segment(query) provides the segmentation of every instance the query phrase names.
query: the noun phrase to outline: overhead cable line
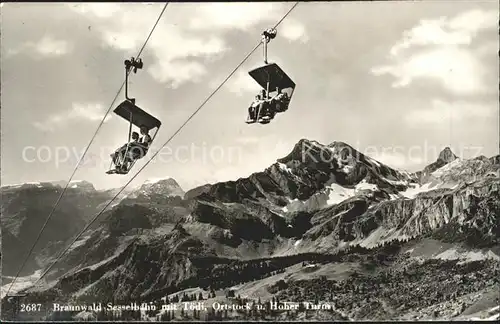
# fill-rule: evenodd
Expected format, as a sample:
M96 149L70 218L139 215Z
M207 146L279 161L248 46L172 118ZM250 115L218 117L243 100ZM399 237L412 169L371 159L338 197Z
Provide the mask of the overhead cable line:
M125 84L125 80L120 87L109 107L106 113L102 119L91 139L79 160L76 165L70 177L45 221L33 244L28 253L21 266L16 274L14 279L11 283L7 291L6 296L10 291L25 265L28 259L33 252L43 232L61 200L73 178L88 150L95 139L100 129L101 128L114 105ZM140 57L151 37L163 15L169 3L170 2L166 2L150 32L138 53L136 58ZM127 70L127 74L129 74L131 70Z
M56 259L33 284L34 287L50 270L71 247L87 230L109 206L121 193L160 152L189 122L221 88L259 47L263 42L259 42L230 73L221 83L199 106L162 146L151 157L131 178L100 211L94 217L74 239L70 245L58 255ZM296 2L280 20L275 25L272 29L276 29L299 3L300 2Z

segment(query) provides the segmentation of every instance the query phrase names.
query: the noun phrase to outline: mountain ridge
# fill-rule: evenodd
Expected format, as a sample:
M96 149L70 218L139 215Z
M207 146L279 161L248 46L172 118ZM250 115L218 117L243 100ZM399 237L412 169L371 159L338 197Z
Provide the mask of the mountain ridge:
M280 271L314 281L314 271L306 275L307 265L300 269L299 263L323 260L318 269L338 269L337 260L344 260L342 264L354 263L362 267L382 265L368 260L389 253L391 269L402 269L419 258L410 251L412 246L426 246L435 241L448 242L448 250L440 251L443 255L456 248L480 255L480 269L489 276L493 268L487 259L498 258L499 237L495 228L500 212L500 159L479 157L466 160L459 159L448 149L443 150L437 160L424 168L425 176L394 169L355 150L346 143L336 142L326 145L303 139L288 154L264 170L233 181L227 181L182 191L175 180L163 181L164 194L155 194L154 190L128 195L103 216L103 221L85 236L69 254L61 260L59 270L49 273L48 278L57 282L54 288L40 288L32 297L53 295L58 300L88 300L94 296L104 299L126 301L132 298L155 298L164 294L173 295L186 289L217 290L234 289L248 296L249 283L235 284L247 277L263 283L279 276ZM227 281L224 275L254 268L257 263L264 273L257 278L257 270L240 273L241 279ZM407 246L408 253L395 249L384 252L386 246ZM414 268L429 267L435 257L424 256L425 263ZM81 278L93 277L91 285L82 285ZM369 316L390 319L389 313L375 315L372 311ZM461 265L449 270L459 276ZM363 319L359 312L354 316L352 312L346 317ZM284 282L289 285L301 283L291 279ZM432 269L438 273L446 262ZM259 290L262 297L269 296L269 292ZM272 293L279 296L283 287ZM269 281L265 289L274 289Z

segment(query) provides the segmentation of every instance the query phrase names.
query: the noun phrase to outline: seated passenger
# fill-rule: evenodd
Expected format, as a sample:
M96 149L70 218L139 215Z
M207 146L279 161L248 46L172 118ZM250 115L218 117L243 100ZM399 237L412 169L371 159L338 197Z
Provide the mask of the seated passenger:
M148 132L148 128L145 126L141 126L140 129L141 135L143 135L139 142L145 147L148 148L152 141L152 139L149 134Z
M128 147L133 144L138 142L139 138L139 134L137 132L133 132L131 136L132 140L128 143L119 148L112 154L111 155L114 164L118 167L120 167L115 163L118 161L123 161L126 152Z
M263 105L263 109L261 113L261 117L266 117L272 119L273 119L276 113L281 111L280 110L280 103L283 97L283 93L281 93L281 91L278 87L276 88L277 94L270 98L266 100L264 104Z
M248 109L249 116L248 120L251 121L255 121L258 115L258 109L262 104L262 99L260 95L256 95L254 100Z
M272 98L277 101L282 101L284 99L285 95L285 94L281 92L281 88L280 90L279 88L277 94Z
M262 89L259 96L260 96L261 100L260 104L258 107L257 111L256 118L258 118L261 116L266 114L268 109L270 100L267 91L264 89Z
M259 119L263 119L261 118L266 117L272 118L273 110L272 104L270 100L265 100L267 101L263 101L262 106L261 104Z
M148 128L144 126L141 126L140 129L141 135L143 135L138 142L133 143L130 150L130 160L140 159L146 155L150 145L152 143L152 139L150 135L148 133Z
M269 101L267 98L267 94L265 89L260 90L260 94L256 95L255 99L252 103L251 105L248 109L249 115L247 122L255 122L257 118L263 114L267 109L268 103L269 105Z
M284 102L288 97L288 94L286 92L282 92L282 89L278 88L276 88L276 92L277 92L275 96L273 96L272 100L280 102Z
M288 96L289 95L285 92L282 92L282 90L278 88L277 89L277 94L272 98L272 102L276 112L281 112L285 110L286 106L286 100Z

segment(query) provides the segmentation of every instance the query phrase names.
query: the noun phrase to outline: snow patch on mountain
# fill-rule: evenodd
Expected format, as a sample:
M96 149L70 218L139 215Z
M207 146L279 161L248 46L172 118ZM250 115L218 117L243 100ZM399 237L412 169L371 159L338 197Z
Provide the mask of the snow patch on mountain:
M28 276L18 277L10 290L9 294L14 294L22 290L31 286L34 282L40 278L43 269L39 269L32 274ZM2 281L8 281L4 279L9 279L7 284L1 286L1 299L6 295L9 288L14 277L12 276L2 276Z
M382 180L392 185L397 186L407 186L409 185L408 181L398 180L394 180L388 179L384 177L381 177Z
M417 195L421 193L426 192L433 190L437 188L437 184L427 183L423 185L415 185L408 187L405 191L401 191L400 194L407 198L412 199L414 199Z
M353 189L344 188L336 183L332 183L327 189L328 195L327 205L329 206L340 203L344 200L349 198L355 195L355 190Z
M42 182L27 182L23 183L15 184L10 184L2 185L1 188L19 188L24 186L28 186L30 187L32 186L40 188L43 187L41 183Z
M445 260L462 260L458 264L463 263L482 260L491 259L499 261L500 257L490 250L486 251L487 252L481 251L467 251L461 252L454 248L441 252L433 258Z
M364 190L369 190L374 191L379 190L378 186L377 185L366 182L366 180L363 180L355 186L355 191Z
M353 197L361 191L375 191L379 190L378 186L374 184L369 183L365 180L363 180L352 188L346 188L336 183L333 183L327 188L328 192L328 196L327 205L329 206L340 203L345 200L349 198Z
M285 212L289 212L289 211L294 208L290 208L295 205L296 206L303 204L303 202L296 198L292 200L293 199L288 198L289 202L286 206L285 206L280 209Z
M87 235L74 242L68 250L69 252L81 246L82 246L90 239L91 235Z
M169 180L173 178L169 177L162 177L160 178L151 178L146 180L143 184L146 185L151 185L156 184L165 180Z
M280 162L277 162L278 167L283 171L287 172L291 174L292 174L292 170L285 164Z
M71 181L70 182L70 183L68 187L73 188L78 188L80 184L81 185L86 183L88 183L82 180L73 180Z
M54 180L50 181L44 181L28 182L16 184L6 184L1 186L2 189L30 188L34 187L39 188L52 188L56 186L63 188L68 184L68 188L75 189L80 189L95 190L94 186L90 182L83 180L73 180L68 183L67 180Z
M169 197L179 196L180 197L184 197L185 193L178 183L172 178L152 178L145 181L139 188L129 195L129 197L133 198L139 195L149 196L154 195L163 195Z
M453 183L439 182L435 181L433 182L429 182L425 183L422 185L418 185L416 184L409 187L404 191L399 192L402 196L409 199L413 199L417 197L418 195L422 193L427 192L438 189L451 189L451 190L455 189L460 185L457 183Z
M456 158L456 159L449 163L445 165L431 173L432 176L435 177L440 177L444 175L445 173L450 171L457 167L461 164L462 160L458 158Z
M374 192L379 190L377 185L369 183L365 180L363 180L352 188L348 188L340 185L332 180L331 180L329 185L325 186L326 187L306 200L292 199L288 198L289 203L280 209L284 212L290 212L302 210L318 209L332 206L333 205L338 204L345 200L355 196L362 191L370 191Z
M389 242L396 239L399 240L405 240L410 238L409 236L401 233L402 229L391 228L389 229L381 226L370 233L370 235L364 238L355 240L348 243L348 245L354 245L358 244L363 247L369 248L373 248L382 244L385 242Z
M419 193L427 192L438 189L455 189L460 185L457 182L448 180L447 182L441 180L441 177L445 176L447 173L452 172L452 170L460 165L461 160L457 158L453 161L451 163L447 164L431 173L431 177L425 183L421 184L409 184L406 190L399 193L408 199L414 199Z
M28 185L34 185L40 187L41 187L41 183L39 182L27 182L23 184Z

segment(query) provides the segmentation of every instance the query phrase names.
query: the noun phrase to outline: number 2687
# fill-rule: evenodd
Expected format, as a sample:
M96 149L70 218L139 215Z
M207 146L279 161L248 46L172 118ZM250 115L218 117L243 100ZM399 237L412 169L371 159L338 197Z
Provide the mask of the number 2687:
M41 304L21 304L20 311L23 312L27 312L40 311L41 309Z

